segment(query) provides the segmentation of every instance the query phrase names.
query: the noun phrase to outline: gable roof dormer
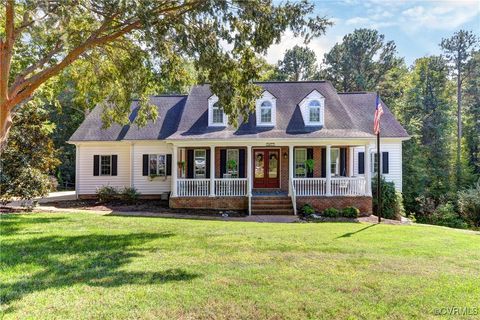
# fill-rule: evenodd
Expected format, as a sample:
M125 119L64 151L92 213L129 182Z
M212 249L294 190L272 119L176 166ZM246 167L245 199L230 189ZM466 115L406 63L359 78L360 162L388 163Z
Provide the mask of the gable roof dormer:
M260 98L256 102L256 122L257 126L264 127L276 127L276 97L269 92L265 90Z
M215 95L212 95L208 100L208 126L211 127L223 127L227 126L228 119L227 116L218 102L219 98Z
M299 105L304 123L307 126L324 126L325 116L325 111L324 113L325 105L325 97L321 93L316 90L313 90L301 101Z

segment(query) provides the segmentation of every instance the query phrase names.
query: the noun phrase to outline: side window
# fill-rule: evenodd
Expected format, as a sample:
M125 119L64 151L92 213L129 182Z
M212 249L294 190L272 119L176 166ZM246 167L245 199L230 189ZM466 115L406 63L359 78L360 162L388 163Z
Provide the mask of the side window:
M202 178L206 178L206 150L204 149L197 149L195 150L194 151L194 174L195 178L201 179Z
M330 163L331 173L332 175L336 176L340 175L340 149L338 148L331 148L331 165Z
M226 160L227 172L233 176L231 177L238 177L239 156L239 150L237 149L227 149Z
M112 175L112 156L110 155L101 155L100 158L100 175L103 176L108 176Z
M307 173L306 168L307 153L307 149L305 148L296 148L295 151L295 176L298 177L306 177Z
M165 176L166 174L166 155L162 154L150 154L149 157L149 175L161 176Z

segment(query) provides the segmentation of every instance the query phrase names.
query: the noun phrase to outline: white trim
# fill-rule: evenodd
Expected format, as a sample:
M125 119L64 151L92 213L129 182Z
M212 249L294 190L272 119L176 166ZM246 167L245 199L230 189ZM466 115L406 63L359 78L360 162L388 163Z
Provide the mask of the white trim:
M177 197L177 187L178 167L178 148L175 144L173 147L172 160L172 170L171 189L171 196L173 197Z
M215 146L210 146L210 196L213 197L215 196ZM207 156L206 154L206 158L207 160Z
M316 90L314 90L302 100L299 105L305 125L308 126L324 126L324 116L325 102L325 98ZM320 121L310 121L310 104L314 101L318 101L320 105Z
M270 93L268 91L264 91L262 95L256 102L256 122L257 126L262 127L271 127L276 125L276 98ZM267 102L271 103L271 122L262 122L261 119L261 106L263 102Z
M80 182L80 145L76 145L76 162L75 175L76 173L75 180L75 190L76 198L77 200L79 196Z
M223 127L227 126L228 118L223 110L222 109L223 115L223 119L222 123L214 123L213 120L213 110L215 103L217 103L219 99L216 95L212 95L208 100L208 125L211 127Z
M327 164L326 173L326 196L330 196L331 194L331 145L327 145L326 148L326 166Z

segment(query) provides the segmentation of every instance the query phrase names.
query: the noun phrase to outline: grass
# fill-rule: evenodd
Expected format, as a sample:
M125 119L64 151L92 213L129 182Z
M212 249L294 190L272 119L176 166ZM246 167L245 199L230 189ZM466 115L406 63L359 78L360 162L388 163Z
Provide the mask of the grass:
M471 313L480 312L480 234L438 227L377 225L344 223L296 224L280 224L105 216L90 214L50 214L1 215L0 284L1 310L5 319L121 319L125 318L164 319L386 319L435 318L435 309L455 306L466 309Z

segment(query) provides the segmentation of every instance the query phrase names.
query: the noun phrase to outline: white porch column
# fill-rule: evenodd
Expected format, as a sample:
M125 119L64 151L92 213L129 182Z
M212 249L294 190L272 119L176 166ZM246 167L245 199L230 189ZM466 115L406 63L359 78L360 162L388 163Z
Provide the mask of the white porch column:
M210 146L210 196L213 197L215 196L215 148L214 146Z
M252 196L253 183L252 182L252 164L253 160L252 155L252 146L247 146L247 196L250 197Z
M353 147L349 147L349 175L350 177L354 176L354 149Z
M289 158L289 175L288 173L289 179L289 189L288 187L289 192L289 196L293 195L292 194L292 187L294 172L294 147L295 146L291 145L289 147L289 154L288 152Z
M178 147L175 145L173 145L172 164L172 168L171 187L171 196L173 197L177 197L177 186L178 166Z
M370 159L369 144L365 145L364 159L364 163L365 167L364 170L365 184L366 182L365 188L365 192L367 196L371 196L372 195L371 190L371 174L370 170L371 168Z
M80 145L78 144L76 144L76 157L75 161L76 165L75 166L75 189L76 199L79 199L80 177L80 173L79 175L80 170L79 165L80 167Z
M331 194L331 145L327 145L326 148L326 196L330 196Z

